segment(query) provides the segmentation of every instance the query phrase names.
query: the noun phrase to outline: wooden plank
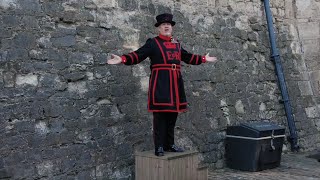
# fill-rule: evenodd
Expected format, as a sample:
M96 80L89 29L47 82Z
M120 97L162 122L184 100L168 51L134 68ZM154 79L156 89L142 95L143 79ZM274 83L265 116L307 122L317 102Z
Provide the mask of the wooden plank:
M180 158L179 160L178 158L179 164L179 177L182 179L184 179L184 174L185 170L184 163L183 163L185 158Z
M198 161L198 156L197 155L193 155L192 157L193 161L192 168L192 178L195 179L196 179L197 175Z
M139 156L135 156L135 179L142 179L138 176L141 175L140 169L141 169L140 157Z
M178 177L179 170L178 167L178 159L177 159L170 161L171 163L171 170L172 168L171 175L171 179L169 180L173 179L177 179Z
M193 164L192 166L193 160L192 156L188 156L186 159L186 180L188 180L192 178L191 175L192 177L192 171L194 170L192 168Z
M143 170L142 168L143 173L141 173L146 175L143 177L144 179L145 180L152 178L150 176L152 169L150 167L150 158L146 157L148 158L142 158L145 160L141 163L143 163Z
M200 180L207 180L208 178L208 168L205 166L201 166L203 167L199 167L197 170L197 178L195 179Z
M137 165L139 166L136 166L136 179L139 179L144 180L144 178L145 176L143 171L142 171L144 163L143 162L143 158L141 157L136 156L137 162L138 162Z
M153 172L152 170L151 179L159 180L158 179L159 175L159 171L157 159L152 158L151 161Z
M155 162L156 160L157 166L158 171L156 179L159 180L164 180L163 176L164 178L164 172L163 161L165 160L153 159Z
M167 161L168 163L168 172L169 170L168 176L168 180L170 180L174 179L174 175L176 171L175 166L175 160L170 160L172 161Z
M150 170L149 179L156 180L157 180L157 178L159 175L159 169L158 169L156 160L152 158L148 158L149 160L149 167L148 169Z
M181 174L179 175L181 175L181 179L186 179L186 169L187 171L186 166L186 159L187 157L183 158L178 159L180 160L180 170Z
M163 160L160 160L159 164L161 168L161 173L160 171L161 175L160 173L161 176L158 177L160 177L159 180L167 180L167 177L166 179L168 172L168 166L165 165L167 161Z

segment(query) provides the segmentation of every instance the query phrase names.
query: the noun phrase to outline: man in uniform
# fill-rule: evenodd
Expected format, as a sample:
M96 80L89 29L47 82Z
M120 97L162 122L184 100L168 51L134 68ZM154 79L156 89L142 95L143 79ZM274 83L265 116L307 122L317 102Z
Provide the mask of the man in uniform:
M155 25L158 29L159 35L153 38L149 38L144 45L137 50L121 56L113 55L111 59L107 60L107 64L118 64L122 63L126 65L133 65L139 63L148 57L151 61L150 63L151 73L149 82L148 101L148 111L153 113L153 127L155 151L155 155L160 156L164 156L164 151L177 152L183 152L182 148L176 146L174 142L174 130L177 118L179 112L183 112L187 110L187 102L185 94L183 80L181 74L181 61L182 61L188 64L197 65L207 62L214 62L218 60L214 57L208 55L204 56L189 53L181 47L180 43L173 39L172 34L175 23L173 20L173 15L168 13L157 15L156 19L157 21Z

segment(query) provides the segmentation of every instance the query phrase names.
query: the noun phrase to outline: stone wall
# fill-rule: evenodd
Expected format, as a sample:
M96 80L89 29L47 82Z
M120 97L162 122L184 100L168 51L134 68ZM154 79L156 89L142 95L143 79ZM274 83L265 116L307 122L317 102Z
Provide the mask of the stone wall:
M173 12L176 23L174 35L182 42L184 48L195 53L203 54L207 52L218 57L219 63L196 66L184 65L183 72L190 111L179 115L176 131L176 141L179 146L201 152L200 160L212 168L224 168L224 140L226 127L242 122L266 119L287 127L283 104L279 103L281 96L277 83L273 64L270 60L270 50L263 3L259 0L161 0L22 0L1 0L0 5L0 137L0 178L29 179L134 179L134 152L152 149L152 115L147 112L147 93L149 72L149 59L135 66L113 65L106 65L106 59L113 53L120 55L136 49L144 43L148 38L157 35L154 27L155 15L165 12ZM320 2L309 0L309 7L301 0L271 1L278 43L291 99L299 137L299 143L304 151L316 148L320 144L319 129L319 66L316 61L319 56L319 21L317 8ZM290 147L285 143L284 150ZM313 9L312 13L305 10Z
M307 126L316 127L310 129L310 131L303 132L303 136L307 137L301 140L306 147L319 147L319 143L315 143L315 139L319 139L320 121L320 66L319 62L320 52L320 21L319 17L320 13L320 0L309 0L303 1L297 0L294 8L296 9L294 16L295 19L294 24L296 27L295 36L293 40L292 46L293 51L297 54L301 54L302 56L300 67L298 69L301 74L301 79L298 83L299 88L301 93L301 98L300 102L304 102L306 103L301 103L307 116L299 117L301 121L301 129L308 129Z

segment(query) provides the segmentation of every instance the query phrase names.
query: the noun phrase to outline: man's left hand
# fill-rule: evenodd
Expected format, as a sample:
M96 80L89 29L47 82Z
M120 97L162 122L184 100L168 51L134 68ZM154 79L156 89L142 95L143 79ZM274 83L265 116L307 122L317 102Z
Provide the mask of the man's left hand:
M214 57L209 56L209 52L205 57L207 62L215 62L218 60L216 59L218 58Z

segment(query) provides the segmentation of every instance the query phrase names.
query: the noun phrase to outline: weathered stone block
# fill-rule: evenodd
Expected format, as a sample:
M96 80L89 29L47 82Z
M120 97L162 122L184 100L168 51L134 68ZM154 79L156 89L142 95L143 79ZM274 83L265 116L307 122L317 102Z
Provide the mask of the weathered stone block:
M71 53L68 58L68 59L70 63L81 64L93 64L93 55L88 53L74 52L76 53Z
M316 118L320 117L319 110L318 112L319 107L313 106L315 107L311 107L305 108L306 113L307 117L312 118Z
M311 73L311 78L312 88L314 95L319 96L320 94L320 71L315 71Z
M149 3L147 4L140 4L140 8L141 10L150 14L155 15L155 6L153 4Z
M118 6L127 11L132 11L136 9L137 9L138 5L138 3L134 0L119 0L118 2Z
M9 59L7 59L8 53L7 51L4 51L0 52L0 62L5 62Z
M2 9L6 9L4 10L8 9L12 9L17 7L17 0L5 0L0 2L0 8Z
M297 16L300 18L305 18L307 19L311 17L314 17L315 14L317 14L317 12L316 8L312 8L314 5L314 1L312 0L297 0L296 2L297 12Z
M89 26L78 26L76 32L77 30L77 34L80 36L85 37L91 37L98 38L100 33L100 30L97 28Z
M40 27L38 21L38 19L36 17L32 16L25 16L21 19L22 25L25 29L39 29Z
M18 74L16 77L16 82L14 83L18 86L27 85L37 86L38 84L38 76L33 74L23 75Z
M298 27L299 33L301 38L307 40L315 39L320 37L320 22L308 22L306 23L298 23Z
M68 83L68 88L67 90L71 93L70 95L74 94L75 95L82 95L86 93L87 91L88 93L88 90L86 86L87 83L84 81L78 81L76 82L72 82Z
M47 1L47 2L42 4L43 9L44 13L49 14L47 15L57 16L61 16L59 15L63 12L64 8L63 8L61 3L59 1L55 0L56 1Z
M76 44L76 40L74 36L69 35L67 36L56 38L51 38L51 40L54 46L57 47L67 47L74 46Z
M300 81L299 83L298 81L299 88L302 96L313 95L311 84L309 81Z
M30 51L29 52L29 56L31 59L42 60L44 61L48 59L48 57L46 53L47 52L42 51L32 50Z
M42 37L38 39L37 42L40 48L51 48L52 47L52 43L50 42L50 38L48 37Z
M4 86L7 87L14 87L15 79L15 74L12 72L4 72L3 75Z
M53 62L52 65L55 69L59 70L63 70L69 67L71 65L67 62Z
M63 74L63 76L68 82L72 82L84 79L86 77L86 73L82 72L74 72L70 73L66 72Z
M0 29L0 38L7 38L12 37L12 33L13 35L12 30Z
M67 28L61 27L57 29L56 30L56 31L52 33L51 32L51 37L53 38L64 37L69 35L71 36L75 36L77 32L75 28Z
M23 48L31 48L35 46L36 44L36 40L34 35L30 33L26 32L27 33L22 32L24 33L20 33L16 35L13 39L13 45L14 47Z
M37 0L25 0L23 1L18 1L20 7L23 7L20 12L23 14L33 15L37 13L40 14L41 12L41 6L39 1Z
M258 24L254 24L249 26L251 27L253 31L261 31L265 28L264 27Z
M18 17L14 15L3 15L1 18L3 25L3 27L7 28L11 27L9 28L17 28L19 25L20 21Z

